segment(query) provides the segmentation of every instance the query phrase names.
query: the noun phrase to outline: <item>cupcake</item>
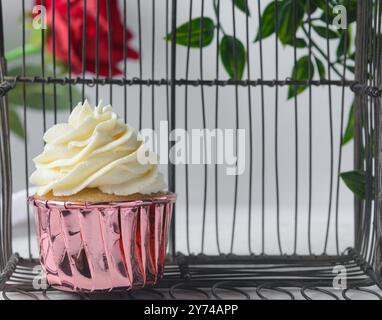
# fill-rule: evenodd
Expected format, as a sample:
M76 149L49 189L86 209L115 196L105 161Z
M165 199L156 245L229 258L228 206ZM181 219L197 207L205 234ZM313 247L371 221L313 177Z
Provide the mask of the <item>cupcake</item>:
M156 164L142 159L157 158L155 154L148 150L141 136L114 113L112 107L99 105L94 110L87 101L74 107L67 123L55 125L44 134L45 147L42 153L34 159L36 169L30 177L30 182L38 187L36 194L28 198L34 207L41 264L50 285L56 288L69 291L107 291L115 289L127 290L155 284L162 275L172 211L175 195L167 191L163 175L159 172Z

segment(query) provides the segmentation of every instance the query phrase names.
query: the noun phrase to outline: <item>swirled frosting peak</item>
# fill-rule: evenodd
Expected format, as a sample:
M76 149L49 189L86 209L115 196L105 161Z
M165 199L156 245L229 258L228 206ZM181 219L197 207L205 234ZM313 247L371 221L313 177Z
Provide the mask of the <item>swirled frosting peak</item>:
M55 125L44 134L44 140L46 144L42 153L34 159L36 169L30 177L30 182L38 187L37 194L41 196L51 191L55 196L68 196L73 195L86 188L97 188L105 193L125 196L136 193L147 194L163 191L166 187L162 174L158 172L156 164L147 163L143 165L139 158L139 152L146 147L136 130L132 128L116 115L110 105L106 106L99 105L93 110L86 100L74 108L67 123Z

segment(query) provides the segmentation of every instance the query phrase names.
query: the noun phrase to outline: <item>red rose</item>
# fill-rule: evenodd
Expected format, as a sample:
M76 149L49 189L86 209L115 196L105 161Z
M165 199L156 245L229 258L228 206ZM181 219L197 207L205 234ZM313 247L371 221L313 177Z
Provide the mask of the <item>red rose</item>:
M117 0L109 0L110 4L110 10L112 34L111 38L112 52L112 74L117 75L122 73L117 64L124 59L123 39L126 32L126 58L137 59L139 56L138 52L129 46L128 43L132 36L128 29L125 30L117 4ZM73 74L80 74L82 71L82 55L83 17L84 5L83 0L70 0L70 9L71 65ZM67 7L67 0L55 0L55 14L56 58L60 61L68 65L68 30ZM95 73L96 69L96 30L97 0L88 0L86 8L86 55L85 68L87 72ZM108 26L106 0L99 0L99 7L99 75L104 76L109 76L109 58L108 35ZM47 21L48 29L52 30L52 0L45 0L44 5L46 8ZM48 33L47 40L49 51L53 53L52 31ZM42 0L35 0L36 5L40 5Z

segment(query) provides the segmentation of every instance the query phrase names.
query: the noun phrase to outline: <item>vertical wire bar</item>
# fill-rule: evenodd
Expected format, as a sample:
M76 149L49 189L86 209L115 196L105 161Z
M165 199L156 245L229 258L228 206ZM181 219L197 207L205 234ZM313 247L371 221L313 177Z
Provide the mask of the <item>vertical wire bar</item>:
M308 88L309 92L309 161L309 176L308 207L308 244L309 254L312 255L311 238L311 226L312 204L312 89L310 83ZM309 25L308 30L309 40L308 49L309 61L311 61L312 53L312 45L311 32L312 28L311 9L311 0L308 0L308 19ZM312 74L311 63L308 63L308 72L309 76L307 77L310 79Z
M165 65L165 71L166 81L167 83L165 89L166 87L166 115L167 123L171 122L170 121L170 104L169 83L169 48L168 41L166 41L165 44L165 60L166 58ZM166 0L166 4L165 6L166 12L165 16L166 30L166 35L169 34L169 0ZM167 181L170 181L170 164L168 161L167 170ZM170 129L168 125L168 137L170 133Z
M26 85L27 84L23 83L23 111L24 129L25 133L24 138L24 153L25 175L25 185L26 189L27 197L29 197L29 180L28 149L28 141L27 137L28 127L27 114L26 89ZM22 74L25 78L26 72L26 55L25 51L26 37L26 18L25 0L22 0ZM30 212L30 208L27 204L27 225L28 247L28 256L30 260L32 258L31 247L31 233Z
M1 220L0 225L0 229L2 229L2 244L0 244L0 254L2 254L4 263L12 255L12 181L12 161L10 151L10 134L9 121L7 96L2 96L0 103L1 122L0 131L1 131L0 156L3 162L1 170L1 180L2 184L1 197L1 209L0 214ZM4 81L3 77L6 73L7 69L4 49L3 16L2 11L2 7L0 4L0 39L1 43L0 52L0 81Z
M339 146L338 164L337 171L336 191L335 208L335 222L336 246L336 250L337 256L339 253L339 202L340 196L339 192L340 188L340 177L342 162L342 158L343 144L342 144L344 125L344 119L345 97L345 85L342 86L341 99L340 131ZM348 52L347 48L348 48L348 30L343 30L345 35L344 44L344 51L343 53L344 57L344 61L342 79L344 82L346 79L346 68Z
M249 253L253 254L251 242L252 218L252 193L253 171L253 133L252 110L251 87L252 86L248 86L247 91L248 89L248 106L249 128L249 133L250 139L249 143L250 147L249 156L249 188L248 195L249 193L248 202L248 243ZM246 56L247 64L247 79L249 82L251 78L250 59L250 53L249 30L249 16L250 15L246 14L246 44L247 52ZM249 0L245 0L245 5L246 11L249 12L248 1Z
M187 251L189 255L191 251L190 248L190 233L189 200L189 168L188 161L186 161L185 168L185 198L186 204L185 202L186 208L186 241ZM186 68L185 77L187 82L189 75L189 66L190 52L190 48L192 29L192 18L193 0L190 0L189 11L188 36L187 34L188 40L187 46L186 61ZM185 88L185 112L184 119L185 131L188 132L188 86L186 83ZM188 159L188 150L187 152L188 144L188 139L186 139L186 159Z
M375 127L374 164L375 168L374 195L375 193L374 218L373 220L375 237L373 243L375 249L373 251L373 260L370 264L378 266L381 257L381 253L377 251L380 250L380 238L382 234L380 225L381 223L380 218L380 201L381 197L380 192L381 192L380 185L380 176L381 172L380 167L381 127L380 116L381 112L380 107L381 109L380 97L376 97L374 100L374 107L375 111L374 118ZM375 36L376 48L374 60L374 86L379 87L381 83L380 79L381 73L381 40L379 36L381 34L382 22L382 1L378 0L376 6L375 15L377 16L376 31Z
M85 79L86 65L86 41L87 23L87 13L86 15L87 9L87 0L83 0L83 21L82 40L82 78ZM82 87L82 103L85 99L85 85L83 82Z
M262 85L260 86L261 90L261 167L262 171L261 174L261 214L262 218L261 227L261 254L265 254L265 111L264 90L264 86ZM263 54L262 37L263 27L261 13L261 7L260 0L258 0L257 4L258 8L259 30L260 34L261 34L259 42L259 48L260 70L260 76L262 80L264 77L263 58Z
M330 129L329 127L330 133L330 174L329 197L329 202L327 220L327 225L326 230L324 250L324 254L326 254L327 249L330 230L331 215L332 209L333 178L334 168L334 147L333 128L332 105L332 89L330 84L328 85L329 103L329 123ZM326 48L328 60L327 62L328 74L328 80L331 81L331 71L330 54L329 31L329 1L327 1L325 10L326 18Z
M42 78L45 78L45 31L43 26L41 29L41 72ZM46 109L45 88L45 84L44 81L41 85L42 99L42 105L43 125L43 132L47 131L46 130ZM42 10L42 14L41 18L44 24L46 19L44 10L43 12ZM41 5L44 6L45 1L41 0Z
M151 72L151 77L153 81L155 78L155 0L152 0L152 44L151 42L152 47ZM153 84L151 87L151 109L152 123L151 127L155 132L155 87ZM155 147L155 142L154 144L154 149Z
M369 102L370 98L368 96L362 109L363 124L364 136L364 142L365 166L366 170L365 175L365 206L364 217L365 221L362 242L361 251L361 256L365 258L368 248L369 237L370 227L369 223L371 208L371 193L372 191L370 186L372 182L371 171L372 170L371 166L370 139L370 135L369 110L370 106ZM368 39L367 44L367 55L369 59L369 49L371 45L372 26L370 22L370 16L372 9L370 11L371 1L367 0L367 10L366 14L368 23L367 28ZM367 76L366 83L371 86L371 81L369 76L371 75L370 70L370 61L368 58L366 70Z
M113 66L112 45L112 25L111 20L110 5L110 1L106 1L106 11L107 17L108 33L107 37L108 41L108 54L109 66L108 64L109 78L112 79L113 77ZM113 88L112 83L110 83L109 88L109 99L111 106L113 103Z
M368 10L368 4L367 0L362 2L358 2L357 7L357 16L356 43L355 72L355 81L359 83L365 83L367 76L367 70L365 73L365 68L367 65L367 45L368 41L367 28L367 19L366 14ZM364 166L362 153L363 145L362 114L363 106L365 102L365 95L359 94L361 95L355 95L354 114L354 170L363 170ZM363 212L364 201L359 199L355 195L354 200L355 213L354 216L354 227L355 241L354 245L356 250L360 251L362 243L363 217Z
M123 73L125 80L127 76L127 31L126 33L127 27L127 14L126 10L127 10L126 4L126 0L124 0L123 3L123 23L124 27L123 36L123 55L124 59L123 66ZM124 97L124 118L125 124L127 121L127 86L126 83L123 87Z
M297 85L294 85L294 111L295 133L295 169L294 167L295 173L295 203L294 226L294 254L298 253L297 252L298 230L298 181L299 175L298 168L299 170L298 147L298 106L297 89ZM297 58L296 34L297 26L297 5L296 0L293 0L294 32L293 36L294 58L294 63L295 73L293 76L295 79L298 71Z
M71 9L71 5L70 0L67 0L67 20L68 24L67 28L68 36L68 75L70 81L71 79L72 74L71 55L71 12L70 14ZM68 85L69 91L70 111L72 111L73 105L72 90L71 83L69 83L69 87Z
M142 78L142 39L141 20L141 4L140 0L137 0L138 10L138 32L139 52L140 52L139 59L139 76L141 80ZM142 92L143 88L141 83L139 86L139 130L143 129L142 128Z
M55 21L55 8L56 10L55 0L52 0L52 28L51 32L52 36L52 52L53 58L52 56L53 70L53 77L55 78L57 77L56 68L56 42ZM54 119L54 124L57 124L57 90L56 83L54 83L53 85L53 89Z
M177 21L176 17L177 13L177 0L172 0L171 26L171 33L173 36L171 40L171 112L170 116L171 116L170 122L171 130L175 129L176 125L176 86L175 82L176 78L176 25ZM176 249L176 222L175 205L174 203L173 211L173 215L171 223L171 244L170 248L173 258L175 257ZM171 161L169 161L169 190L175 193L176 187L176 171L174 163ZM169 143L169 152L174 144L174 140Z
M202 236L201 253L205 252L204 251L205 237L205 225L206 217L207 195L207 188L208 178L207 180L208 173L207 160L206 162L207 156L207 151L206 138L204 135L204 155L203 159L205 160L203 176L204 176L204 180L203 203L203 213L202 232ZM205 105L204 86L202 85L200 86L201 92L202 118L203 128L206 128L206 118ZM200 58L200 78L203 82L203 38L204 37L200 36L200 48L199 52ZM204 0L201 0L201 10L200 29L203 33L204 28L203 24L204 12Z
M380 156L378 152L379 148L380 132L380 118L379 120L380 113L379 106L380 108L379 98L373 98L374 104L374 142L373 146L374 162L374 205L373 228L373 238L371 252L372 250L372 256L370 259L370 265L378 264L378 252L379 242L378 236L382 233L378 233L380 220L379 212L379 193L378 180L380 176L379 159ZM375 31L374 36L375 48L373 60L373 72L374 70L373 79L373 86L377 88L380 84L378 77L380 72L380 64L381 40L379 36L381 29L381 1L375 1Z
M278 158L278 106L279 92L279 88L277 85L275 88L275 142L274 146L275 154L275 181L276 203L277 227L277 235L279 251L280 255L284 254L283 253L281 242L280 225L280 216L279 185L279 181ZM275 78L277 82L279 75L279 49L278 45L279 23L279 3L277 0L275 3L275 47Z
M0 145L1 175L1 194L0 203L1 207L0 212L0 275L1 275L6 265L8 259L7 246L7 233L8 233L6 220L8 215L7 200L7 180L6 173L8 165L6 158L6 152L7 144L9 143L7 131L5 127L8 120L8 116L6 114L6 105L5 96L1 95L0 98ZM3 29L0 29L0 38L1 42L0 46L0 82L3 82L3 76L5 73L6 61L4 55L5 55L3 46L4 40ZM2 6L0 2L0 27L3 28L2 10Z
M232 13L233 33L233 37L234 41L233 46L234 70L234 79L237 80L239 79L238 72L238 65L236 35L236 23L235 4L232 0ZM238 185L238 176L236 173L235 177L234 198L233 219L231 235L231 242L230 253L233 253L234 242L235 238L236 221L237 211ZM235 147L236 155L238 155L238 147L239 141L238 137L239 121L239 103L238 90L238 86L239 85L235 84L235 118L236 140L236 145Z
M96 39L95 58L95 68L96 78L98 81L99 77L99 26L100 6L100 0L97 0L96 3ZM99 100L99 85L97 80L96 85L96 103L98 106Z
M373 192L374 188L373 163L373 158L375 158L373 145L375 142L374 134L375 136L374 119L374 99L371 97L369 97L370 104L369 105L370 110L369 115L369 141L370 143L368 147L369 149L369 169L370 171L367 175L366 180L368 180L368 175L370 178L370 184L369 188L370 192L370 212L367 212L368 222L367 224L368 226L367 234L369 235L368 239L368 243L366 251L367 257L364 259L370 263L371 263L373 258L372 254L373 254L374 245L373 244L375 232L373 220L374 214L373 206L375 197ZM375 77L375 54L377 39L376 35L377 17L376 10L378 9L373 0L371 3L370 17L369 21L371 21L370 26L369 35L370 33L371 46L369 46L370 53L368 56L370 57L369 68L369 86L376 86Z
M219 256L221 253L219 235L219 204L218 171L218 167L217 162L214 167L215 171L215 214L215 227L216 243ZM216 47L215 62L216 76L216 80L219 80L219 54L220 32L220 0L217 0L217 2L214 0L213 5L214 3L214 9L216 13L217 23ZM216 84L215 91L215 128L219 128L219 86L220 85ZM218 154L218 146L219 144L217 135L216 142L216 154Z
M0 198L1 202L0 213L0 266L0 275L4 268L7 262L7 258L5 253L6 249L4 247L4 243L2 240L4 239L5 227L2 223L3 217L6 213L4 206L4 193L5 188L2 188L2 190ZM5 48L3 26L4 26L3 21L3 10L1 2L0 5L0 65L4 64ZM3 169L1 167L1 182L2 186L6 184L5 179L3 172ZM0 159L3 160L2 144L0 142ZM2 106L1 103L2 103L0 100L0 107ZM0 73L0 81L2 77ZM2 134L1 132L0 130L0 134Z

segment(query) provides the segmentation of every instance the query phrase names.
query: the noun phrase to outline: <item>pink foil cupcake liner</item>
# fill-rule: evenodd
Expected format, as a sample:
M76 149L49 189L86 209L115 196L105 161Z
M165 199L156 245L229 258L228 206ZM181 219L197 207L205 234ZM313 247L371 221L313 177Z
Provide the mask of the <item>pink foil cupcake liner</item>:
M99 203L84 203L41 200L31 197L28 201L33 204L36 218L36 226L41 264L46 275L48 283L55 288L68 291L91 291L129 290L155 284L163 275L166 247L171 221L173 205L176 198L174 194L169 193L161 196L143 200L121 202Z

